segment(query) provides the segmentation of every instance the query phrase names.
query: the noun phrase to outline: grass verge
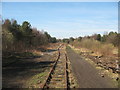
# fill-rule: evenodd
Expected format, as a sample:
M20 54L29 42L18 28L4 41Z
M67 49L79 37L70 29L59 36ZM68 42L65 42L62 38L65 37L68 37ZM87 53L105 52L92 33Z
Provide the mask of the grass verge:
M48 70L44 72L42 72L36 75L29 79L26 83L26 87L31 88L41 88L42 84L43 86L44 81L47 76L49 71Z

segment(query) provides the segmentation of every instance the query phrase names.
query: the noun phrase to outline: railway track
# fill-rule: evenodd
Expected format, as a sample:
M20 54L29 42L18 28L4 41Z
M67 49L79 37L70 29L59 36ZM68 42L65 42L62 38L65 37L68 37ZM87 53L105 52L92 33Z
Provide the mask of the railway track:
M69 84L68 73L67 68L68 70L67 57L65 51L65 46L61 45L58 49L58 56L56 61L50 71L48 76L45 81L42 87L43 89L50 88L69 88Z

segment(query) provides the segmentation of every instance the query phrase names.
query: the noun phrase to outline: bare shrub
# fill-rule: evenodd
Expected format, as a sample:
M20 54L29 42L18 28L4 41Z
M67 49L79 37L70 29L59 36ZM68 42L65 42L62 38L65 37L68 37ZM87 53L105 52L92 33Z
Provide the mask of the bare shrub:
M96 53L99 53L105 56L109 55L113 55L113 51L114 47L112 44L104 43L102 43L96 40L92 39L82 39L81 42L77 43L79 42L74 42L74 46L77 47L75 46L79 47L86 48Z
M102 44L101 50L100 51L102 54L107 56L108 55L113 55L113 51L114 47L112 44Z

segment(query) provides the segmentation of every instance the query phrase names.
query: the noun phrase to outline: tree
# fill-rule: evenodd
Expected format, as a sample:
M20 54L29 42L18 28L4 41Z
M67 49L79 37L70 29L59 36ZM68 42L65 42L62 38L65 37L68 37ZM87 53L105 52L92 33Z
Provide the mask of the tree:
M2 47L3 51L7 51L8 49L8 51L12 49L11 45L12 47L13 45L14 37L12 33L10 33L10 31L4 28L2 30Z
M56 38L55 37L51 37L47 32L37 30L37 28L31 28L31 24L29 22L25 21L21 24L23 25L19 25L16 20L11 19L13 20L11 20L7 19L4 21L2 21L2 31L3 51L13 51L15 52L20 51L24 50L22 51L30 50L34 48L38 48L41 45L45 45L51 42L53 43L57 42Z
M106 42L107 35L103 35L103 37L101 37L101 41L104 42Z
M10 29L11 27L11 21L9 19L5 19L7 20L3 21L3 23L2 27L5 28Z
M52 43L56 43L57 41L55 37L52 37L51 40Z
M29 22L25 21L22 23L21 29L22 27L22 33L23 31L24 35L30 35L32 33L31 24Z
M82 37L78 37L78 39L76 40L81 41L82 39Z
M99 34L97 34L97 36L96 40L101 41L101 35Z
M51 37L47 32L43 33L46 35L48 42L51 42Z
M12 20L11 25L11 31L10 29L11 32L14 36L16 41L20 41L23 36L22 37L22 32L20 30L20 25L18 25L16 20Z
M70 42L69 39L64 38L62 41L65 43L69 43Z
M74 41L74 38L72 37L70 37L69 41L72 42Z
M21 31L23 36L23 40L27 48L28 46L28 48L31 47L32 43L31 41L33 37L31 26L31 24L29 22L25 21L22 23L22 26L20 28Z
M114 45L116 44L117 40L117 33L115 32L110 32L107 37L106 40L106 42L111 43Z

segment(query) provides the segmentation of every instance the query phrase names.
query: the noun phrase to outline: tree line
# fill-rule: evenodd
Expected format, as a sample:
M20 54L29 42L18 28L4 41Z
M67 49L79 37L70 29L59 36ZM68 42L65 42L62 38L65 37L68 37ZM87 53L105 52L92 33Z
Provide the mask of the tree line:
M98 34L94 34L90 36L86 36L82 37L81 36L77 38L69 37L71 38L66 38L62 39L62 42L67 43L77 48L85 48L95 53L96 54L102 55L105 56L116 56L120 57L120 52L119 54L120 50L120 41L119 43L120 39L120 33L114 32L111 32L107 33L103 34L105 35Z
M102 43L110 43L114 45L116 47L120 46L120 42L119 44L120 38L120 33L114 32L112 31L103 35L99 34L94 34L90 36L86 36L82 37L81 36L77 38L69 37L71 38L66 38L62 39L62 42L69 43L70 43L76 40L77 41L79 42L84 39L93 39L98 41Z
M43 31L40 31L36 28L32 28L31 24L27 21L24 21L21 25L16 22L18 21L11 19L13 20L6 19L2 21L2 51L5 52L13 51L16 52L23 51L37 48L43 45L48 45L49 43L53 43L57 42L56 38L55 37L51 37L50 34L49 34L46 32L42 30Z

